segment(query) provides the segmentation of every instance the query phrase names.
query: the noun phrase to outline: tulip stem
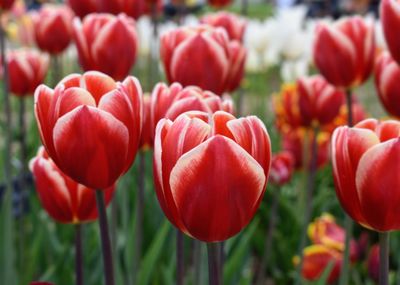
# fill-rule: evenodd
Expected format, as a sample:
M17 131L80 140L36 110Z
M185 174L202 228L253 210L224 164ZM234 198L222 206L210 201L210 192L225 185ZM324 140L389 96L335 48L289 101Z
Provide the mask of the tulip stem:
M139 155L139 159L138 180L138 189L135 204L135 215L136 219L135 228L135 238L136 236L135 242L134 263L135 269L134 274L135 272L134 278L139 270L143 237L143 226L144 208L145 178L145 152L140 150Z
M242 0L241 3L241 13L243 16L247 16L248 12L248 0Z
M193 284L196 285L200 285L201 283L201 261L202 257L201 250L201 242L197 240L194 240L193 243L194 243L193 248L193 266L194 270L193 279Z
M25 185L24 181L25 176L25 172L27 168L27 159L28 155L27 150L26 135L27 131L26 118L26 106L24 97L20 97L22 98L19 98L19 123L20 131L19 138L20 142L21 158L22 171L21 180L23 185L22 190L23 191L24 191Z
M311 219L312 213L312 201L315 184L316 172L317 168L318 150L317 138L319 130L318 128L314 128L312 134L312 145L311 157L310 162L308 166L308 172L306 193L306 197L305 201L306 203L302 228L299 247L298 250L298 255L300 258L300 263L297 268L296 280L295 284L299 285L302 284L302 275L301 273L303 265L304 253L303 249L305 248L307 237L307 229Z
M221 275L222 268L220 268L220 247L218 243L207 243L208 260L209 276L209 285L220 285L222 284L221 279L222 273Z
M96 190L96 197L97 207L99 219L100 231L102 248L103 262L104 267L105 285L114 285L114 273L112 257L112 251L109 233L108 226L108 222L106 213L106 209L104 199L104 192L101 190Z
M61 79L62 73L62 68L61 61L59 57L59 56L56 55L51 58L52 64L52 72L53 70L52 77L52 81L53 87L55 87Z
M272 246L273 236L275 229L276 223L279 198L279 192L278 194L279 189L272 189L272 204L271 208L269 225L267 235L264 246L264 251L258 271L255 284L259 285L263 284L266 270L269 266L270 259L271 255L271 250Z
M76 281L76 285L83 285L83 262L82 241L82 228L81 224L76 224L75 227L75 265Z
M380 232L379 235L380 256L379 279L379 285L388 285L389 283L389 232Z
M176 255L177 261L177 285L183 285L184 283L184 238L183 233L179 230L177 228L176 243L176 251L177 257Z
M343 262L340 275L339 284L340 285L346 285L348 284L349 274L350 254L350 242L352 237L352 233L353 223L351 219L347 214L345 217L345 230L346 234L345 239L345 246L343 258Z
M346 102L348 114L348 126L351 127L353 126L353 118L352 101L352 91L351 89L347 89L346 92Z

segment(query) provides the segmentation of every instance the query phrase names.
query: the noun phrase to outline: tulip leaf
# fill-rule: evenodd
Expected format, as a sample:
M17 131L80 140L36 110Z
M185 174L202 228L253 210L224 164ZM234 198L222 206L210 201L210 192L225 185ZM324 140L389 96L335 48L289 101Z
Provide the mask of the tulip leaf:
M331 272L334 266L334 262L330 261L328 264L325 268L320 278L315 284L316 285L323 285L327 284L328 279Z
M163 246L167 238L171 228L171 226L168 221L165 221L158 233L154 238L150 246L141 263L140 268L138 275L138 280L137 284L146 285L150 283L150 278L153 271L156 267L155 265L161 254L163 250Z

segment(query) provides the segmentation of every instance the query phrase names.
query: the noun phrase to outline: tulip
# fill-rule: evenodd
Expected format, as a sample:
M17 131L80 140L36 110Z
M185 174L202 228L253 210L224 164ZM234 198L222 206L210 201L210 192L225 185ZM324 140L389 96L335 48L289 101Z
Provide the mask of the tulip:
M150 95L146 94L143 97L143 124L139 145L139 149L146 149L150 147L152 147L152 140L151 113L151 99Z
M228 96L220 97L209 91L204 91L197 87L191 86L184 88L178 83L174 83L168 87L165 83L160 83L155 86L151 98L150 114L151 112L151 121L152 137L154 137L156 126L159 121L164 118L174 120L181 114L188 111L199 111L206 112L211 114L217 111L223 111L233 113L233 100Z
M98 1L96 0L66 0L67 5L73 10L75 14L81 18L84 18L87 14L98 12L99 8Z
M386 121L380 122L374 119L367 119L357 124L354 128L342 127L337 128L333 134L331 148L333 170L336 192L340 202L345 211L356 221L367 228L382 232L400 229L400 222L396 217L400 212L397 206L400 201L400 195L397 195L397 149L400 145L398 140L400 127L399 121ZM375 209L372 213L370 209Z
M376 62L375 69L375 84L380 100L389 114L400 118L400 105L399 103L400 81L397 79L400 78L400 68L394 59L390 55L389 53L385 52L378 57Z
M319 217L312 223L308 227L308 234L311 241L315 244L320 244L336 250L340 252L343 252L345 248L345 241L346 233L344 229L335 222L335 218L329 214L324 214L320 217ZM358 249L357 244L353 239L351 242L350 254L351 252L351 260L356 261L358 257Z
M34 50L24 49L19 49L11 51L7 54L7 62L9 75L10 91L17 96L25 96L33 93L38 86L44 81L48 68L49 60L47 56L38 52Z
M103 0L99 0L98 3L100 11L108 13L115 14L124 13L133 18L136 19L145 14L152 12L152 8L155 4L156 10L162 10L162 0Z
M49 155L58 167L67 175L79 183L93 189L104 189L113 185L120 176L129 169L135 157L139 143L142 123L142 92L140 84L136 78L129 76L122 83L116 82L108 76L99 72L91 71L82 75L76 74L69 75L60 82L54 90L42 85L35 92L35 113L42 141Z
M238 41L229 41L226 31L221 28L215 28L204 25L194 27L184 27L176 29L164 34L161 38L160 50L163 63L167 78L170 83L175 82L180 82L183 86L196 85L203 89L211 91L219 95L226 91L232 91L239 85L243 75L244 64L246 53L244 48Z
M97 214L95 192L94 190L77 183L63 173L48 156L43 147L40 147L37 156L30 161L30 168L35 179L36 189L42 206L53 219L61 223L70 223L75 224L84 223L96 220ZM106 205L111 201L115 187L110 187L105 190Z
M7 10L11 9L15 1L16 0L0 0L0 10Z
M321 23L317 26L316 31L313 54L315 63L317 67L325 78L332 84L338 87L342 87L348 89L359 85L365 81L369 76L373 67L375 52L374 28L372 23L368 23L358 16L346 18L337 21L333 24Z
M85 71L95 70L103 72L117 80L122 80L128 75L131 68L134 64L136 58L137 44L137 35L135 27L135 21L123 14L116 16L108 14L91 14L84 18L83 23L79 19L75 19L73 25L73 37L77 47L80 64ZM118 58L116 61L116 54Z
M380 6L380 10L381 20L384 36L389 50L394 60L400 65L400 42L396 31L400 29L400 13L399 15L400 4L398 1L390 0L382 0Z
M53 283L45 282L31 282L30 285L55 285Z
M228 12L222 11L217 13L209 14L201 18L201 23L209 25L215 27L220 27L225 29L229 36L230 40L236 40L243 43L243 38L246 26L246 20L241 18L234 14Z
M209 5L216 8L221 8L227 6L231 4L231 0L208 0L208 5Z
M278 185L283 185L289 182L291 179L293 173L294 167L294 158L292 154L287 151L283 151L274 155L273 154L272 160L269 179L271 184Z
M380 281L379 280L379 273L380 261L380 257L379 255L380 249L378 244L376 244L371 247L368 257L367 262L367 264L368 276L373 280L376 282Z
M208 242L223 241L235 235L250 222L262 199L264 193L270 166L271 149L269 136L263 124L258 118L253 116L239 119L228 113L219 111L212 115L202 112L195 111L182 114L174 121L163 119L157 125L154 147L154 176L157 196L161 207L169 220L184 233L196 239Z
M307 149L308 153L311 153L312 147L311 142L313 138L313 133L310 131L308 140L306 142L306 138L307 132L303 129L298 129L283 133L282 144L282 149L289 152L293 155L295 163L294 162L295 169L299 169L305 166L304 149L304 144L308 143L309 147ZM329 145L330 135L325 132L319 132L317 136L317 167L323 167L329 160ZM310 160L307 161L306 167L309 167Z
M313 245L304 249L304 257L303 266L301 271L302 275L306 280L313 281L318 280L324 272L331 263L332 268L327 281L331 284L336 282L340 274L341 268L342 255L338 252L326 246L322 245ZM298 260L295 260L295 263L298 263Z
M58 6L52 5L44 5L39 11L38 13L33 14L34 32L36 43L40 49L54 55L63 52L70 44L72 36L72 21L74 16L72 11L66 6L62 5Z

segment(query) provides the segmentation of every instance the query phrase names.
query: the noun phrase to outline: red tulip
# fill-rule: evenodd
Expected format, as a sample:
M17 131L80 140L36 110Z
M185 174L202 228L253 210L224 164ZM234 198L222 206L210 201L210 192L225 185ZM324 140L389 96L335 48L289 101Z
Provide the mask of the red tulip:
M81 18L84 18L87 14L98 12L99 10L98 0L66 0L66 2L74 12L75 14Z
M152 147L153 143L152 142L152 136L151 115L151 97L147 94L146 93L143 97L143 125L140 139L139 148L140 149L146 149L150 147Z
M283 151L274 155L273 154L272 160L269 179L270 183L276 185L283 185L290 181L293 173L294 167L294 163L295 163L293 155L289 152L287 151Z
M331 25L325 23L321 23L317 26L314 47L314 60L316 65L324 77L332 84L338 87L350 88L361 84L368 78L372 70L374 61L375 51L374 29L373 25L368 23L358 16L346 18L337 21Z
M227 32L230 40L236 40L242 43L246 25L246 20L232 13L222 11L217 13L209 14L201 18L201 22L208 25L215 27L219 27L224 28Z
M299 128L300 129L294 129L284 133L282 133L282 149L289 152L293 155L295 163L294 163L296 170L305 167L304 156L304 143L308 143L309 147L308 148L310 154L312 150L312 143L311 145L313 135L312 131L307 131L303 129ZM324 166L329 160L329 145L330 135L325 132L319 132L317 139L317 166L320 167Z
M35 179L36 189L40 200L43 207L53 219L61 223L83 223L95 220L97 217L96 199L94 190L77 183L63 173L48 156L43 147L40 147L37 156L31 160L30 167ZM111 187L105 190L105 199L107 204L111 201L115 187Z
M60 82L54 90L42 85L35 91L35 113L42 141L49 155L58 167L67 175L79 183L93 189L104 189L113 185L120 176L129 169L135 157L138 148L142 124L142 93L140 84L136 78L129 76L121 83L116 81L104 74L92 71L81 75L77 74L69 75Z
M194 85L206 90L209 90L219 95L226 91L231 91L239 85L243 75L244 62L246 54L244 47L239 43L234 41L230 42L224 29L202 25L195 27L186 27L178 28L165 34L161 38L161 44L160 51L166 74L169 82L178 82L185 86Z
M34 32L36 43L41 50L48 52L51 54L58 54L62 52L67 48L71 41L72 35L72 21L74 16L72 11L67 6L63 5L55 6L57 5L44 5L39 11L38 13L33 14Z
M332 215L328 214L324 214L317 218L314 222L309 225L308 230L308 234L311 240L315 244L320 244L336 250L340 252L343 252L345 248L345 240L346 234L344 228L340 227L335 221L335 219ZM358 250L357 243L353 240L351 240L350 249L350 255L353 262L357 260L358 256Z
M159 83L155 87L152 94L150 111L151 115L151 121L152 137L154 137L156 126L159 121L164 118L174 120L181 114L188 111L199 111L206 112L211 114L219 110L231 113L234 113L232 99L228 96L223 96L222 98L209 91L204 91L197 87L191 86L184 88L178 83L174 83L169 87L163 83Z
M399 139L400 125L399 121L386 121L380 122L374 119L368 119L357 124L354 128L340 127L335 130L332 139L332 162L336 193L343 208L355 221L368 228L381 232L400 229L400 222L397 218L400 214L400 194L397 189L400 189L398 175L400 168L400 143Z
M45 282L31 282L30 285L55 285L53 283Z
M39 85L44 81L48 68L48 63L49 61L47 56L38 52L34 50L21 49L10 51L7 55L7 61L9 74L10 90L12 93L18 96L24 96L32 94Z
M238 119L226 112L218 111L212 115L196 111L182 114L173 122L167 119L162 119L157 126L154 148L154 176L158 199L163 210L169 220L183 232L192 237L207 242L213 242L225 240L236 234L249 223L258 208L264 193L270 166L271 149L269 136L262 122L254 116Z
M389 50L392 56L397 63L400 64L400 40L396 31L400 30L400 15L399 11L400 9L400 5L399 1L395 0L382 0L380 7L381 22L386 42Z
M124 13L133 18L137 19L144 14L151 13L152 9L152 5L156 5L157 10L162 10L162 0L99 0L100 11L108 13L115 14Z
M15 1L16 0L0 0L0 10L7 10L11 9Z
M231 4L231 0L208 0L208 4L211 6L215 7L216 8L221 8Z
M400 106L399 102L400 96L400 68L396 62L392 58L389 53L386 52L381 54L377 60L375 67L375 83L378 93L380 100L384 106L387 111L393 116L400 117Z
M123 14L116 16L108 14L91 14L84 18L83 23L78 19L75 19L73 26L74 30L73 36L77 47L80 63L82 67L85 71L95 70L103 72L117 80L123 80L129 73L131 68L134 64L136 58L137 46L137 35L134 20Z
M321 276L329 265L332 264L332 269L327 280L329 284L335 283L340 274L342 258L342 254L333 249L323 245L313 245L304 249L304 258L302 270L302 275L306 280L313 281L320 279Z
M373 280L376 282L379 282L379 277L380 257L380 248L378 244L374 244L371 248L369 253L367 262L368 276Z

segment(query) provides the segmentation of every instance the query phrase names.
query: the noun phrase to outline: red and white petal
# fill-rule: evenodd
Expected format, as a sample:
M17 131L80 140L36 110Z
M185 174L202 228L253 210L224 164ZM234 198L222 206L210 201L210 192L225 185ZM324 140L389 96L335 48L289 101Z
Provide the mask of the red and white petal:
M400 215L400 178L399 174L400 168L400 139L396 138L376 145L372 147L361 157L356 174L356 182L358 194L360 198L363 215L368 226L378 231L400 230L400 222L398 218Z
M57 164L64 172L77 182L90 188L99 189L104 189L110 187L123 173L127 159L129 136L128 130L124 124L107 112L88 106L84 105L73 110L62 117L58 120L54 128L53 137L54 143L58 158Z
M208 242L223 241L235 235L250 222L257 208L259 200L263 193L266 182L266 177L263 169L257 161L253 158L242 148L233 141L223 136L218 135L211 138L185 154L180 158L171 172L170 181L172 196L179 212L180 219L187 229L187 233L197 239Z
M64 90L57 99L55 107L54 114L55 118L58 118L71 111L77 107L82 105L86 105L95 107L96 103L94 99L90 93L84 89L77 87L73 87L68 89Z
M109 76L103 73L96 71L90 71L83 74L80 79L80 87L81 87L89 91L89 92L94 98L97 104L98 104L102 96L107 93L115 89L116 87L116 82Z

